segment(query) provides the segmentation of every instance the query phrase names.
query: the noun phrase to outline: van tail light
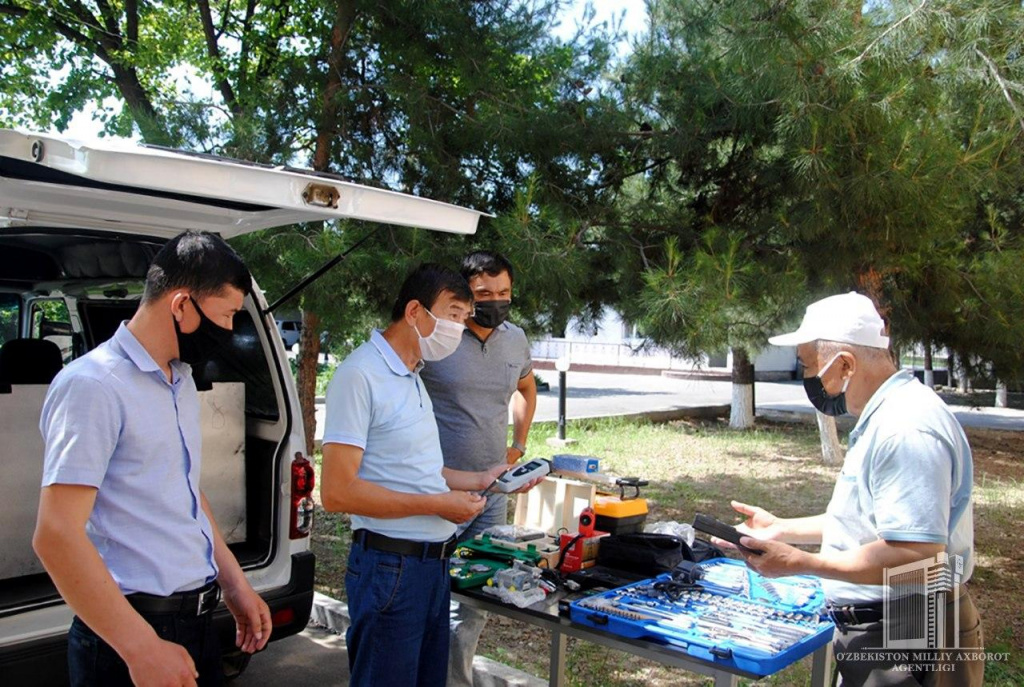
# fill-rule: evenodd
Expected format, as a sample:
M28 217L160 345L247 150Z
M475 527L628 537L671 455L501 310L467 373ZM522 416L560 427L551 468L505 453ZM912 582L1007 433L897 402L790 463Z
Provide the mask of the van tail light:
M309 536L313 521L315 503L311 495L314 487L315 474L312 464L302 454L297 452L291 464L291 492L290 539L299 539Z

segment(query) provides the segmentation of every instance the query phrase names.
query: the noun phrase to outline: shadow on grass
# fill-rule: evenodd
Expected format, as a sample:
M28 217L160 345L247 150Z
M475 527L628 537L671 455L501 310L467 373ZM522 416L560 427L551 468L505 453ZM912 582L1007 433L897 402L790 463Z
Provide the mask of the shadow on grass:
M746 477L734 475L723 477L709 476L699 479L686 477L648 487L647 495L657 504L656 512L651 513L660 519L663 514L670 518L690 522L695 512L707 513L727 523L739 522L740 515L731 508L730 501L734 500L761 507L783 517L799 517L818 514L825 510L834 482L829 476L809 471L803 471L796 475L782 475L775 477Z

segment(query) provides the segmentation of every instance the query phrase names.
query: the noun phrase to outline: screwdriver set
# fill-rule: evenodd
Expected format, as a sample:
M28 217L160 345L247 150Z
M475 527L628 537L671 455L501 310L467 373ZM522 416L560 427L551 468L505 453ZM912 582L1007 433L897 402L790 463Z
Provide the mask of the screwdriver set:
M817 579L801 576L767 579L750 570L741 561L719 558L701 563L682 572L677 571L574 601L569 608L572 621L627 637L642 638L667 644L696 657L758 675L773 674L831 641L834 626L823 612L825 600Z

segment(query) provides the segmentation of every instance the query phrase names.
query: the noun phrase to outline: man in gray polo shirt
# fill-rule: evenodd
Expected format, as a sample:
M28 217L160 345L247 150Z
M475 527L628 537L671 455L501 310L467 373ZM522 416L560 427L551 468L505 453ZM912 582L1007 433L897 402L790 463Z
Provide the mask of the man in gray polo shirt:
M506 321L511 302L514 273L512 266L503 256L489 251L475 251L463 259L460 271L469 284L474 300L474 314L468 321L459 346L453 354L441 361L427 363L421 375L433 401L445 466L454 470L483 471L514 463L525 454L528 435L536 406L537 393L528 341L522 329ZM472 660L487 617L484 612L461 605L453 612L448 686L472 685ZM507 524L507 497L502 494L490 494L484 509L477 517L460 527L459 540L464 541L493 526ZM508 443L508 417L510 400L512 404L513 426L512 443Z

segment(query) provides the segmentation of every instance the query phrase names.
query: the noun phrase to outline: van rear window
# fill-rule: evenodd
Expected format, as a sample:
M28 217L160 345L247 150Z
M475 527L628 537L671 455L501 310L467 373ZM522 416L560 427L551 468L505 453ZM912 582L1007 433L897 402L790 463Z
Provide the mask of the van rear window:
M275 421L280 417L277 398L272 379L270 364L265 355L255 322L248 311L243 310L235 315L233 323L234 335L231 339L231 346L221 349L205 364L193 368L193 377L199 389L209 388L214 382L245 382L245 403L247 415Z
M0 345L7 341L18 338L21 306L20 298L17 294L5 293L0 293Z

